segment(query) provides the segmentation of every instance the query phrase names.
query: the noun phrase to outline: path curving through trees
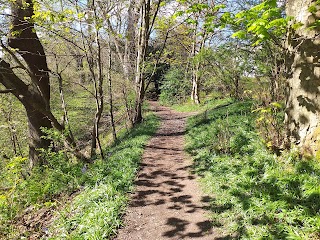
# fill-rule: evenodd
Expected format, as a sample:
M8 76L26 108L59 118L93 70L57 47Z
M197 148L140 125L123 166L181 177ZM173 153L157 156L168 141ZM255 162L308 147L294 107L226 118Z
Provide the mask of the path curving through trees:
M151 107L161 119L161 125L157 133L149 142L146 147L142 160L141 168L136 181L136 188L131 197L131 202L124 219L125 226L118 232L117 240L149 240L172 239L198 239L205 240L214 239L214 236L210 222L206 216L206 205L209 198L206 196L202 196L196 177L190 173L191 167L191 161L183 151L184 145L185 125L186 119L190 114L175 112L166 107L159 106L156 102L151 102Z

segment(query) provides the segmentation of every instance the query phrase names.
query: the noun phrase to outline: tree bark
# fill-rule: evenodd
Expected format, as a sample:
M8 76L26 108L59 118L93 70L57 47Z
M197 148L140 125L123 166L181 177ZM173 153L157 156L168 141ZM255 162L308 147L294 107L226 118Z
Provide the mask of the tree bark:
M104 79L103 68L102 55L102 51L100 39L100 33L98 28L94 28L94 33L89 32L90 36L94 34L94 45L95 43L97 48L96 51L96 59L93 54L94 52L93 47L95 46L90 44L89 49L90 53L89 57L93 59L94 65L91 67L89 66L93 83L94 91L96 106L96 110L93 129L92 133L91 156L92 158L96 153L96 146L100 150L100 154L102 159L104 159L104 155L100 139L99 128L100 122L104 108L104 93L103 89ZM96 26L98 18L96 5L95 0L90 0L91 7L93 11L93 18ZM97 78L93 67L95 64L97 68Z
M27 85L16 76L11 69L9 64L2 60L0 63L0 81L6 88L10 89L14 89L12 92L20 101L24 106L26 110L28 119L29 133L29 152L30 166L32 167L36 164L41 164L43 163L39 155L38 149L42 148L47 149L50 145L50 141L43 138L43 134L41 130L42 127L47 128L52 128L51 122L46 114L43 113L46 112L39 109L45 109L45 103L32 87Z
M8 43L11 48L15 48L25 61L29 68L32 74L32 84L36 85L36 86L40 93L41 99L46 106L46 110L50 110L50 91L49 72L47 64L45 52L43 47L38 37L33 24L26 19L30 19L34 15L33 8L33 1L29 0L21 1L23 0L12 1L11 7L12 11L11 34L8 40Z
M309 153L314 154L319 150L320 130L320 50L319 27L312 29L308 29L320 16L320 7L317 6L317 13L311 13L308 9L311 5L316 4L316 0L288 0L286 7L287 16L293 16L296 22L300 22L304 25L297 30L290 29L288 36L287 45L288 53L286 66L288 75L288 92L286 106L286 120L288 136L291 142L298 144Z
M195 17L196 22L197 22L194 26L193 31L193 43L192 48L191 55L193 59L192 70L192 86L191 99L196 105L200 104L200 99L199 90L201 77L200 73L200 69L202 64L200 59L195 59L198 54L201 54L202 49L204 48L207 36L207 33L205 29L199 29L199 25L198 23L200 16L196 14ZM199 31L203 31L201 32L202 37L200 40L198 39Z
M199 66L198 62L195 62L195 58L197 54L197 46L198 40L197 36L198 24L195 24L194 28L193 29L193 41L191 55L191 59L193 59L192 68L192 80L191 78L192 84L191 99L193 102L193 103L197 104L199 103L198 90L198 83L197 79L198 71L198 66Z
M26 19L33 17L33 4L32 0L21 1L23 0L18 0L11 3L12 16L13 14L12 21L11 35L8 40L8 43L11 48L17 49L17 51L25 61L31 73L32 86L28 87L29 92L31 89L31 101L37 101L37 104L48 111L50 111L50 91L49 72L43 47L34 29L33 24ZM50 141L43 138L43 133L40 128L52 128L51 122L46 116L33 106L26 101L22 101L27 113L29 130L29 158L31 167L36 164L43 163L39 155L38 149L42 148L47 149L50 145ZM18 89L23 93L22 89Z
M128 13L128 23L126 31L125 46L125 48L123 58L123 64L124 74L127 80L129 81L133 78L134 74L135 65L134 62L136 55L136 31L139 18L138 14L137 13L137 6L136 0L130 0L129 2Z
M194 103L198 105L199 103L200 105L199 88L199 63L195 63L196 66L193 66L192 81L192 88L191 101L192 99Z
M44 134L41 130L42 128L46 128L48 129L52 128L51 122L50 121L47 117L37 110L35 109L31 106L25 106L25 107L27 114L28 119L29 135L29 152L30 166L32 167L37 164L45 164L44 159L40 158L38 150L41 149L47 149L50 145L50 140L46 139L43 139Z
M138 39L137 55L135 76L136 90L137 95L136 98L135 112L134 123L135 124L142 122L143 119L142 114L142 106L144 98L145 92L145 80L144 71L147 48L149 40L150 28L150 4L151 4L150 0L142 0L140 12L140 24Z
M112 130L113 140L114 142L117 141L117 137L115 124L114 117L113 100L113 96L112 89L113 91L112 82L112 77L111 73L112 67L112 57L111 46L109 42L108 49L108 70L107 74L109 86L109 102L110 110L109 108L110 117L110 121Z

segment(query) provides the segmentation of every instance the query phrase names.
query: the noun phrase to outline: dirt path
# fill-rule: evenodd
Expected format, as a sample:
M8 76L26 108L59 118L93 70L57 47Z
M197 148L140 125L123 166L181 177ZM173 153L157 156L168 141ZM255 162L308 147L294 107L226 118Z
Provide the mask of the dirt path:
M127 211L125 218L125 227L118 232L117 240L142 240L177 239L193 239L210 240L214 239L210 223L206 217L205 204L208 198L201 195L199 187L195 176L190 173L190 168L191 162L187 157L183 151L184 144L185 124L186 118L188 114L179 113L172 111L168 108L159 106L153 102L151 104L154 111L158 114L161 119L161 125L156 135L148 142L142 161L141 170L136 181L136 188L135 192L131 197L131 203Z

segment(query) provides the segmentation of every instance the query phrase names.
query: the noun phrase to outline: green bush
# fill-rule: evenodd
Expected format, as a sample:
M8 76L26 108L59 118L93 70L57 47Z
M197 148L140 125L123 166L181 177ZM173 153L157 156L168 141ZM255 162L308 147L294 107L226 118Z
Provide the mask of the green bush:
M190 83L186 78L185 80L185 75L183 70L178 68L170 68L164 77L164 80L161 87L160 102L164 104L172 104L184 102L190 95L191 94L190 89L191 89L190 84Z

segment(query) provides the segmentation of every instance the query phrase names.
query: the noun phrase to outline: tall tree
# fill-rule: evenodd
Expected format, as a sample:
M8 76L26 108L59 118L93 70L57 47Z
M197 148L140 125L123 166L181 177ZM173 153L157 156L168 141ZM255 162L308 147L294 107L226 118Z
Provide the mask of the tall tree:
M147 48L150 35L150 18L151 0L142 0L140 4L141 4L140 13L140 23L138 36L137 49L136 70L135 75L136 93L137 91L136 103L135 108L136 106L135 112L134 123L138 123L142 121L142 105L145 93L145 79L144 72Z
M50 144L49 140L43 138L44 135L41 129L46 128L50 129L53 126L63 133L64 128L57 120L52 113L50 107L50 91L49 70L47 64L45 52L34 27L34 23L31 20L34 13L33 4L33 0L18 0L11 3L11 16L12 14L10 34L8 41L8 46L1 42L1 46L15 61L19 68L23 69L25 74L20 75L16 74L8 62L2 59L0 62L0 81L7 89L3 92L11 92L16 96L25 107L28 119L29 133L29 157L31 166L43 162L40 157L38 149L43 148L48 148ZM67 139L69 143L74 143L72 137L68 136ZM25 64L20 60L19 55L24 60Z
M27 112L30 138L29 149L29 157L32 165L40 161L37 149L49 147L50 142L42 137L43 134L41 130L42 127L51 128L51 121L38 109L40 108L47 111L50 111L50 92L49 73L44 50L35 31L32 23L25 19L30 19L33 14L33 2L30 0L25 1L19 0L11 3L12 21L11 35L8 41L10 47L15 49L25 61L31 78L31 83L29 86L21 79L17 77L10 67L10 65L3 60L0 63L1 71L0 80L3 85L9 89L11 89L13 94L22 102Z
M313 0L287 0L286 11L288 16L294 17L288 36L287 46L289 54L287 62L288 74L288 94L286 108L286 121L288 128L288 134L291 139L313 153L319 149L320 131L320 42L319 36L320 32L319 28L320 10L319 1ZM297 29L293 28L298 24L302 25Z
M202 65L200 61L197 60L198 56L206 46L208 44L208 40L214 35L216 29L216 25L218 21L218 15L221 9L226 6L222 4L218 4L216 1L206 0L199 0L195 1L183 1L186 5L186 10L185 12L187 17L186 21L191 27L190 31L192 34L192 44L190 53L191 67L191 100L196 104L200 104L200 96L201 74Z

